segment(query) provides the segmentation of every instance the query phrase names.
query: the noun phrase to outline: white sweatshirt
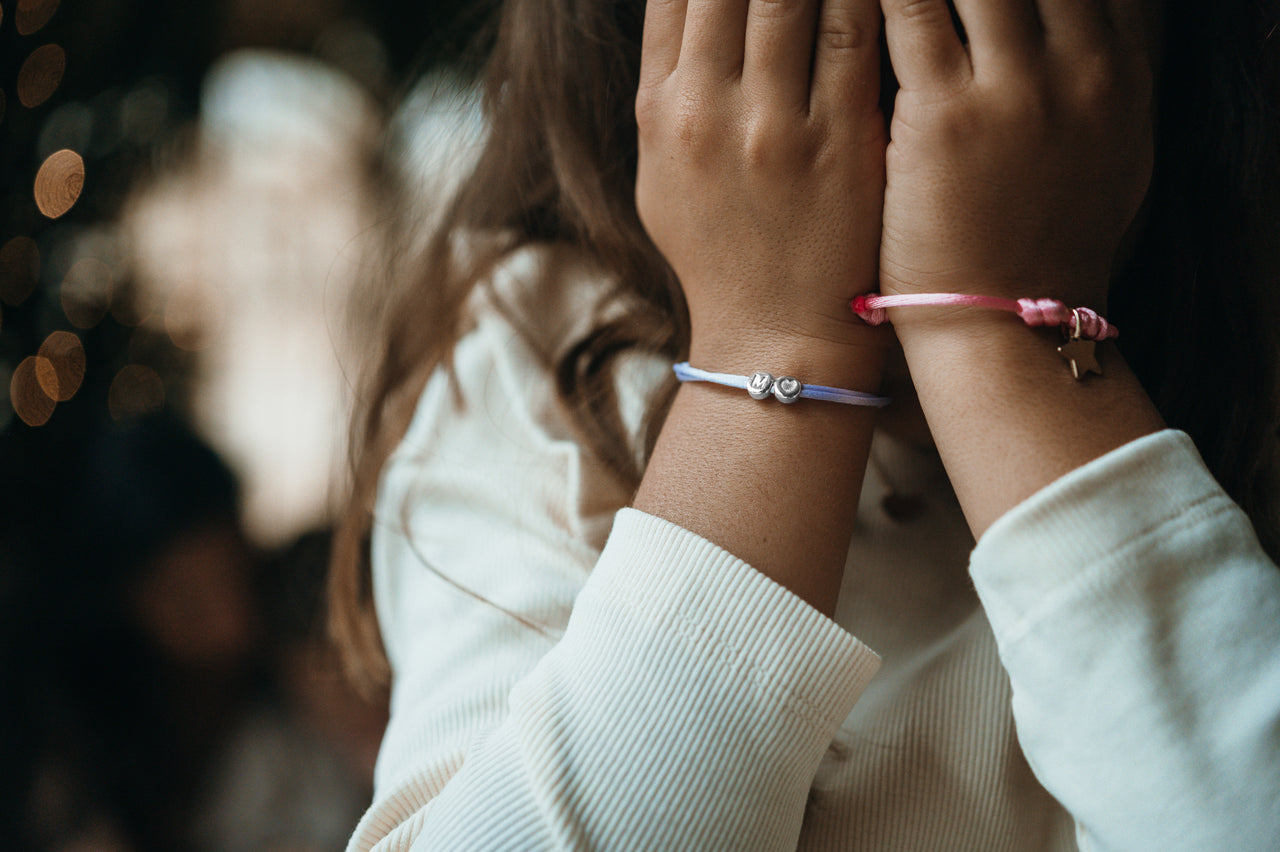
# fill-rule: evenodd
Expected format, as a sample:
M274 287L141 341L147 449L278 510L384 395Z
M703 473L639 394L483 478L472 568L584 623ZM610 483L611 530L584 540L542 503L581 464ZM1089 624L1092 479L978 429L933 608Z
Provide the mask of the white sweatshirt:
M1127 445L1052 484L993 524L975 548L937 460L877 437L834 622L740 560L684 529L625 506L628 496L575 440L569 418L530 348L498 313L486 310L455 352L461 410L443 374L427 385L411 428L383 477L372 546L376 603L394 674L392 713L377 767L375 800L348 847L354 850L1161 850L1280 850L1280 573L1259 548L1248 521L1208 474L1187 436L1170 430ZM880 504L889 488L923 496L923 511L915 520L893 521ZM640 363L632 373L640 397L666 365Z

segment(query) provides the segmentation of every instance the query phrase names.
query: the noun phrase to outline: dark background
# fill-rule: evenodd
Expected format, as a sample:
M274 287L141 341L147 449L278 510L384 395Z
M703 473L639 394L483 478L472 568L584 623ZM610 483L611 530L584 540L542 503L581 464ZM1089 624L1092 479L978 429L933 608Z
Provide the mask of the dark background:
M56 260L68 237L116 220L134 189L190 158L205 73L218 58L243 47L269 48L318 60L357 81L385 120L424 71L460 60L493 3L332 0L84 0L0 0L0 507L0 835L8 849L339 849L369 795L371 758L386 711L384 695L358 695L346 686L323 636L321 589L328 542L323 527L265 549L244 534L236 473L190 426L189 389L196 357L132 315L133 281L120 270L108 310L92 322L73 322L59 292L65 271ZM36 176L52 150L73 149L84 161L82 190L71 209L51 219L36 206ZM57 369L76 375L69 399L45 399L29 368L53 339L83 350ZM158 378L158 391L120 381L126 366ZM65 61L32 70L28 58L53 44ZM32 87L48 97L24 105Z

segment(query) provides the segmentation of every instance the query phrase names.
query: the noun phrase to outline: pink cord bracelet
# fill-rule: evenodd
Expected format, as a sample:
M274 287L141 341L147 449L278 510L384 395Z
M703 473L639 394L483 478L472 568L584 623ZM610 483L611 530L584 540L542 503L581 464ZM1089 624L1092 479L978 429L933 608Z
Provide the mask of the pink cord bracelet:
M1072 337L1081 337L1099 341L1118 337L1118 330L1090 308L1071 308L1061 301L1053 299L1007 299L989 296L962 294L916 294L887 296L871 293L856 297L851 304L854 312L871 326L878 326L888 321L887 309L895 307L928 306L972 306L1010 312L1018 315L1028 327L1060 326Z
M984 308L1014 313L1029 327L1057 326L1062 329L1066 341L1057 351L1069 362L1073 376L1078 380L1089 372L1102 373L1094 354L1095 342L1118 338L1118 329L1094 311L1084 307L1072 308L1057 299L1008 299L981 295L941 293L886 296L874 293L856 296L850 303L854 313L871 326L878 326L888 322L888 308L923 306L963 306Z

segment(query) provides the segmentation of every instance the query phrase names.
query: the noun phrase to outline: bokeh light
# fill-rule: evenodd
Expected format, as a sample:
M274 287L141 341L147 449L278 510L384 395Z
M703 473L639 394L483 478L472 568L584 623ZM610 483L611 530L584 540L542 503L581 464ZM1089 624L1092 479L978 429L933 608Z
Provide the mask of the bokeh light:
M30 296L36 285L40 271L40 254L37 244L30 237L20 236L12 239L0 249L0 300L11 306L18 306Z
M59 5L59 0L18 0L14 17L17 31L22 35L31 35L45 26L54 15Z
M68 320L79 329L89 329L101 322L111 305L114 286L114 280L111 268L104 262L94 257L87 257L76 262L68 272L60 289L60 299L63 310Z
M56 401L47 394L41 386L39 379L39 372L51 369L46 359L39 356L29 356L23 360L13 372L10 382L10 399L14 411L23 422L32 427L39 427L48 422L56 407Z
M78 336L67 331L55 331L47 337L40 347L36 364L37 380L46 395L58 402L65 402L71 399L79 389L83 381L86 368L86 354Z
M51 219L56 219L70 210L79 198L84 185L85 171L83 159L74 151L63 149L50 155L41 166L35 179L34 192L36 203L42 214Z
M108 407L112 417L118 421L160 410L164 406L165 393L163 381L158 373L152 368L137 364L131 364L122 368L113 379L108 392Z
M66 68L66 54L61 46L54 44L48 44L36 49L21 66L16 85L16 91L20 102L27 108L34 108L41 105L53 95L61 81Z

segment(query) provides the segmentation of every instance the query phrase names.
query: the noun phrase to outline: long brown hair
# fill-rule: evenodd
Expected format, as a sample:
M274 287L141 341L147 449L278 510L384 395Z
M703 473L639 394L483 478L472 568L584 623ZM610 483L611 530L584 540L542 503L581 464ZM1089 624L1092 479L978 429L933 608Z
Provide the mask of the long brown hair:
M583 440L622 481L636 486L643 471L619 417L611 367L618 354L639 349L677 358L687 347L688 327L678 283L640 224L633 202L637 149L633 100L638 78L643 3L600 0L508 0L483 38L487 58L479 74L489 132L474 167L439 219L409 284L386 301L381 358L362 390L352 432L354 491L336 529L330 583L331 629L354 673L366 682L385 682L389 674L373 611L367 545L378 474L403 434L426 378L448 360L463 327L465 299L512 252L531 245L561 248L590 265L609 286L590 331L544 353L560 394L573 412ZM1109 311L1126 332L1122 349L1170 425L1190 433L1215 476L1250 515L1271 554L1280 543L1274 475L1280 369L1280 64L1276 37L1280 0L1238 1L1225 6L1169 3L1157 133L1157 165L1149 198L1149 214L1133 260L1116 274ZM670 386L650 405L647 448L660 425L671 396ZM557 272L552 264L542 272L548 287Z

